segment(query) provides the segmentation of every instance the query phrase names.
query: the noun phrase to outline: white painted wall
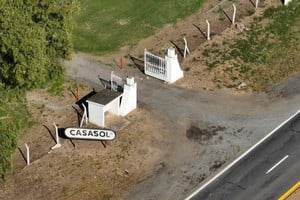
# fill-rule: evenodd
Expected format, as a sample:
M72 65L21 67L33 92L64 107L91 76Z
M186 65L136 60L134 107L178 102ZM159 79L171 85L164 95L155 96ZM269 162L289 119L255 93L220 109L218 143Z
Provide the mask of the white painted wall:
M122 100L120 110L120 114L121 116L125 116L130 112L135 109L136 109L137 105L137 85L134 81L134 80L133 76L132 78L127 78L126 83L124 86L124 91L122 96Z
M167 57L166 55L165 57L167 69L167 77L165 81L169 83L173 83L179 79L183 77L183 71L182 71L178 61L177 54L175 53L175 49L168 49Z
M87 101L88 102L88 106L89 122L90 122L99 126L104 127L105 121L104 112L105 114L104 108L105 107L101 105L93 102Z
M107 111L112 113L116 115L119 115L120 111L119 112L120 108L120 98L121 96L113 100L104 107L104 112L108 112Z

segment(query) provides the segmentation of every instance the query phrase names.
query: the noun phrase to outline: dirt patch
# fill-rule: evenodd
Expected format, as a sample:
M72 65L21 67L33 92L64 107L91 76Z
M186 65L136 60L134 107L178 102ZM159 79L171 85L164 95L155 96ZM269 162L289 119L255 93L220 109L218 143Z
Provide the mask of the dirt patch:
M201 129L198 127L194 125L193 125L186 131L186 135L189 140L192 140L197 141L200 143L204 141L208 140L212 137L218 134L218 132L220 132L226 130L226 128L224 127L218 126L214 126L212 125L207 128L203 128Z
M160 159L164 154L158 146L165 142L164 131L150 133L154 122L163 131L163 126L159 121L155 121L150 111L142 105L136 110L123 118L109 114L106 118L107 126L113 127L117 134L117 139L107 143L106 149L99 141L71 140L60 138L61 148L51 151L51 147L55 145L54 122L61 129L72 126L78 128L82 113L82 110L75 104L76 100L71 90L73 86L68 86L69 90L65 90L60 97L56 97L49 94L46 89L42 90L32 91L27 94L27 105L36 123L32 128L24 131L18 142L19 150L13 157L13 171L9 176L8 181L4 183L0 182L0 199L85 199L121 199L122 191L129 190L131 186L139 180L145 179L155 166L157 166L157 172L161 170L160 164ZM20 152L26 155L24 144L25 142L29 145L31 162L30 166L26 166L26 163ZM93 89L87 87L79 88L80 96L87 94ZM94 127L90 123L88 127Z

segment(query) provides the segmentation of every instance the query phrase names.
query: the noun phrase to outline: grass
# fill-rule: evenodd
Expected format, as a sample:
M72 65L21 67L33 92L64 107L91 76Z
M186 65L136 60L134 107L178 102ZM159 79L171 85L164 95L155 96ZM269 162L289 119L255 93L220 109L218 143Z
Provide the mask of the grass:
M300 1L293 1L287 6L272 7L267 9L261 17L257 17L248 30L241 34L239 39L223 41L223 52L214 52L218 50L218 48L213 46L209 49L206 49L203 53L207 60L210 57L215 57L215 59L210 61L206 61L207 65L210 69L220 66L224 63L230 63L234 65L233 69L238 73L239 79L234 78L237 82L246 81L251 85L253 90L263 90L269 85L282 80L300 71L300 59L298 55L300 48ZM232 70L226 70L226 73L236 77L236 73L232 73Z
M99 55L112 52L125 45L135 45L140 39L151 35L159 28L168 23L174 23L178 18L182 18L196 11L201 5L204 0L164 0L156 1L152 0L148 1L134 0L125 0L121 1L117 0L79 0L80 9L79 13L75 18L74 36L73 41L75 50Z

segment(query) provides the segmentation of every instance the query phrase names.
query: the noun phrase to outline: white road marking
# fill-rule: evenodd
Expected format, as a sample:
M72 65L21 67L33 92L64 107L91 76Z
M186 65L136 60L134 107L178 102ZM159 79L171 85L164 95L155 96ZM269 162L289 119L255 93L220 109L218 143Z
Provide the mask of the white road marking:
M290 156L287 155L283 158L272 167L265 173L267 174L269 173L280 164Z
M283 122L277 127L254 145L245 152L222 170L197 189L184 200L189 200L192 198L206 187L211 183L218 178L225 172L228 170L239 161L242 159L268 138L272 135L279 129L289 121L294 118L294 117L300 113L300 110L299 110L289 118Z

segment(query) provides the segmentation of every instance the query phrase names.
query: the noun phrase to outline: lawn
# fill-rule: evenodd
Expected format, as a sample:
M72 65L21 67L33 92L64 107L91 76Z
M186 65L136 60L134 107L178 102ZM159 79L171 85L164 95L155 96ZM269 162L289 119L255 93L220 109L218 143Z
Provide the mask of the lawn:
M167 23L174 23L177 19L182 18L196 11L201 5L204 0L150 0L146 1L138 0L78 0L80 9L75 19L74 35L73 40L75 50L95 54L100 55L115 51L120 47L126 45L134 45L142 38L144 38L153 34L155 30Z

